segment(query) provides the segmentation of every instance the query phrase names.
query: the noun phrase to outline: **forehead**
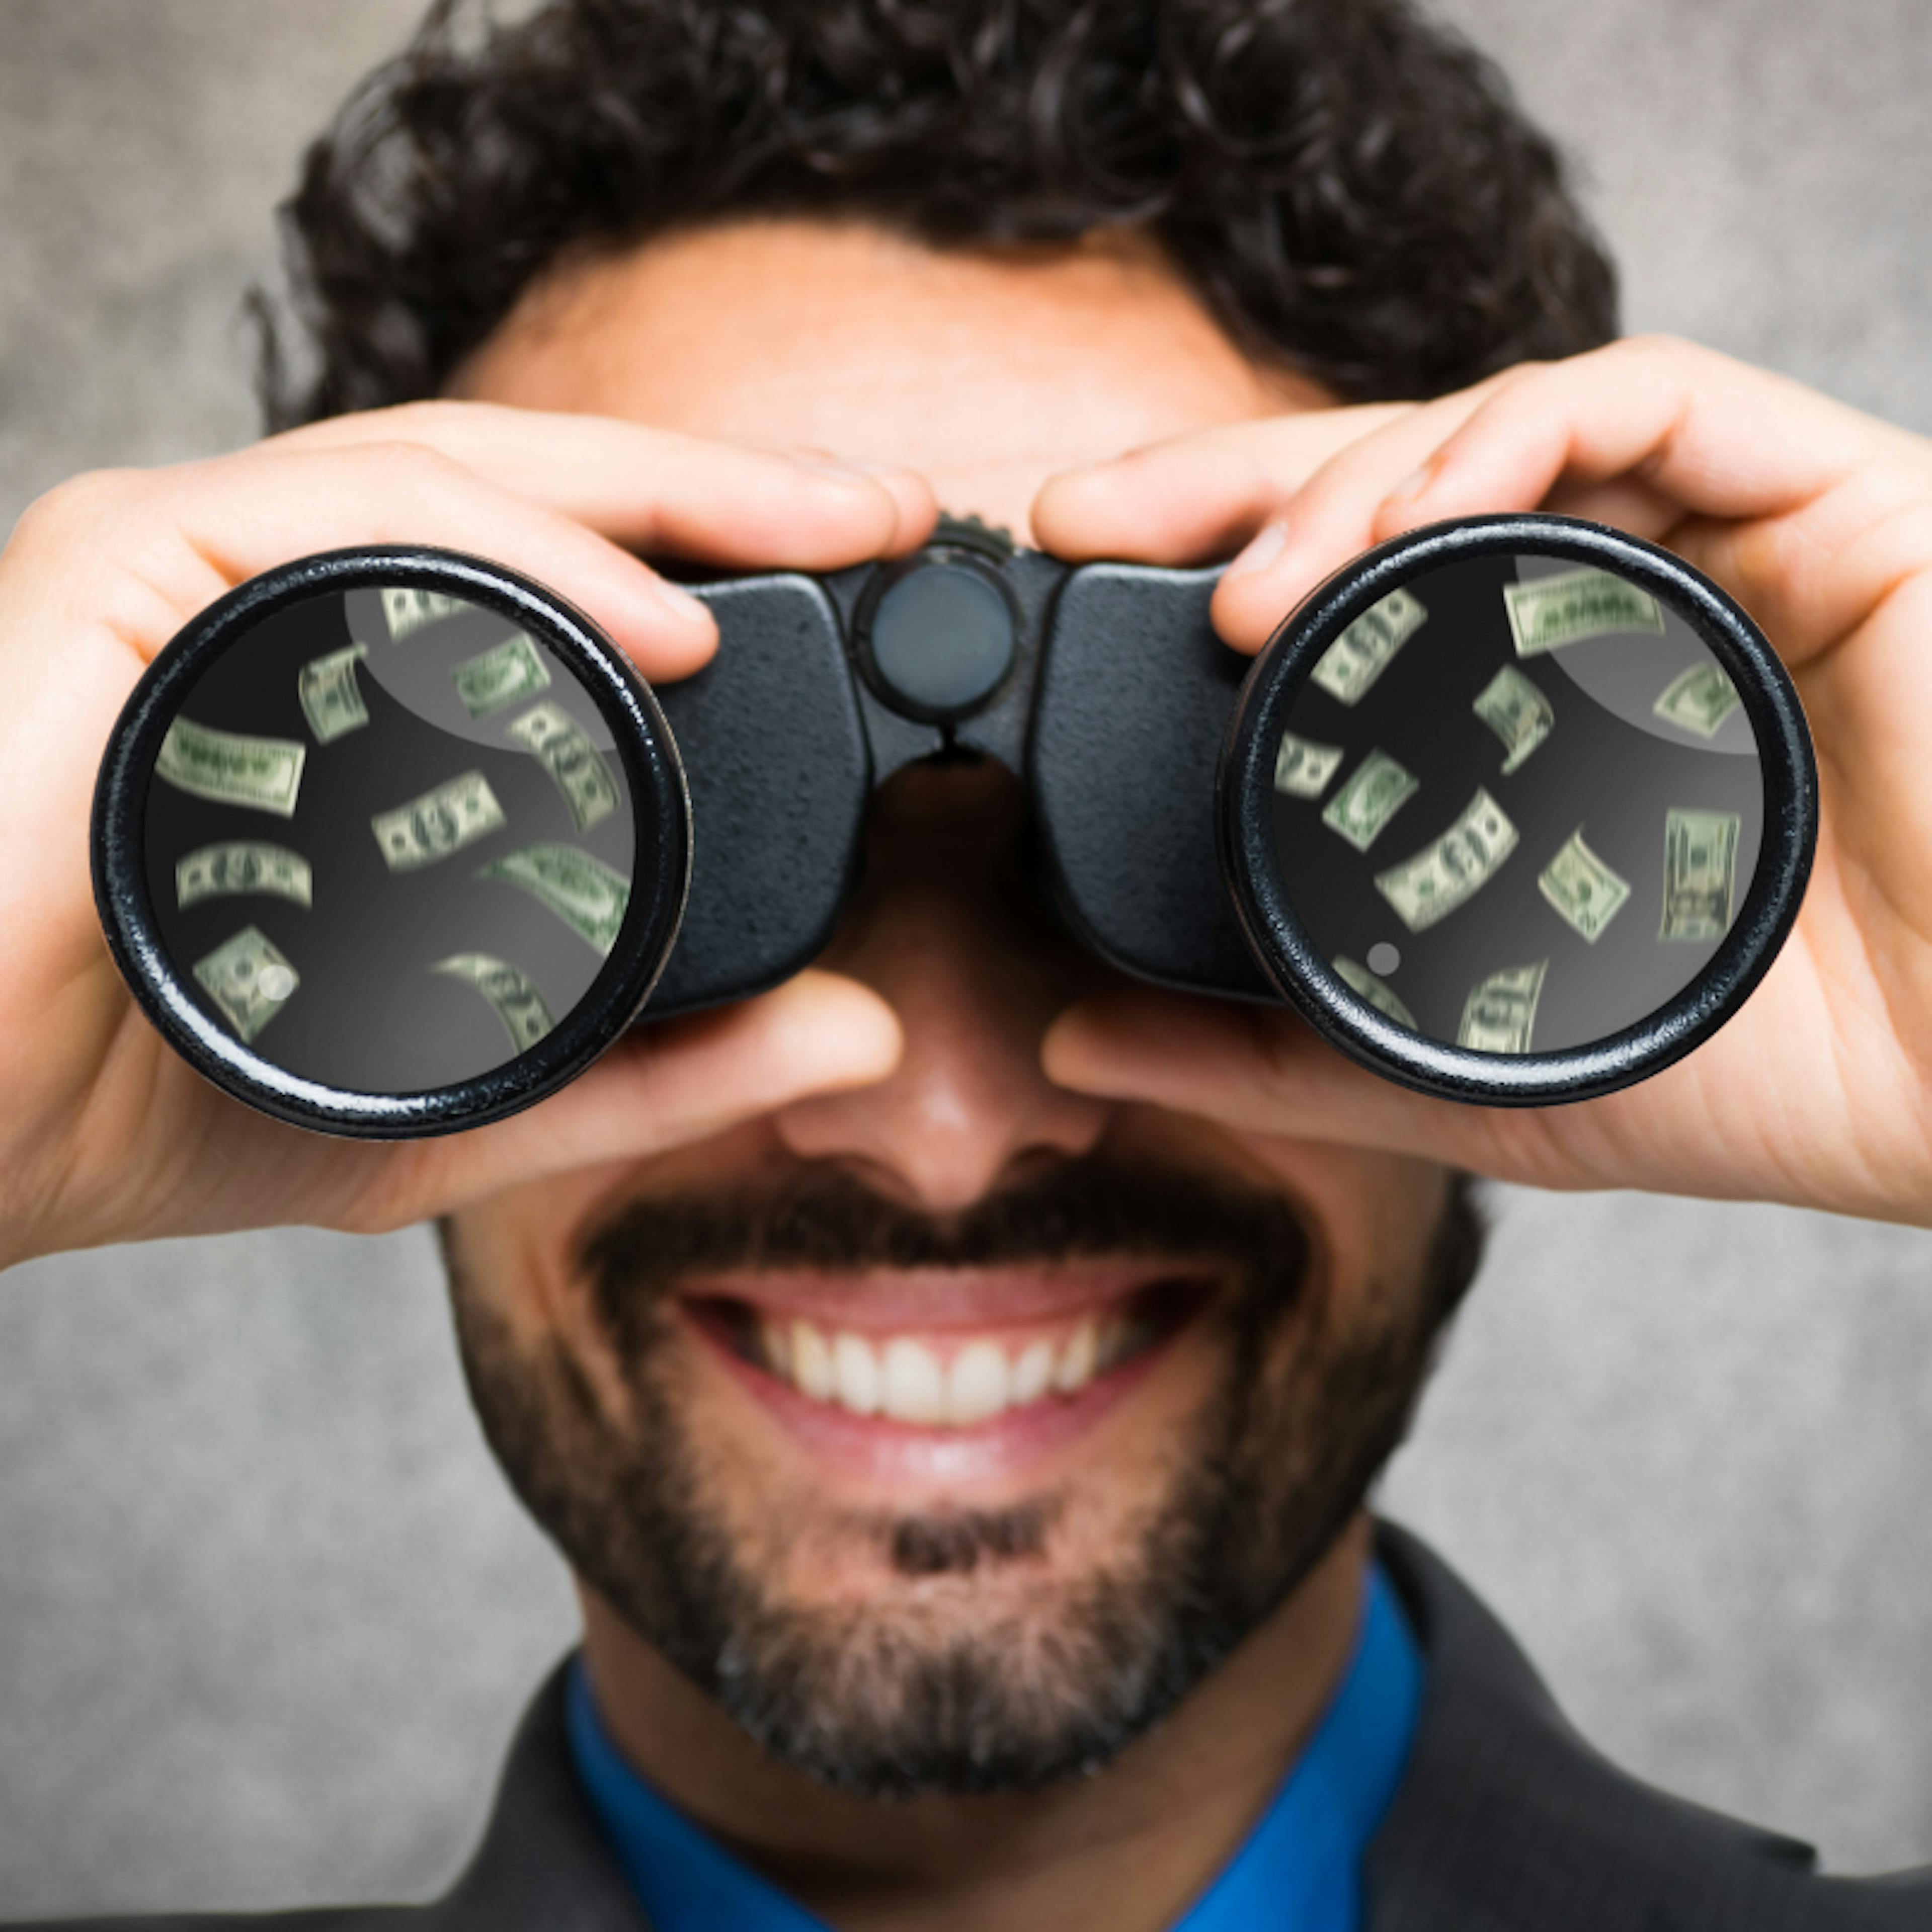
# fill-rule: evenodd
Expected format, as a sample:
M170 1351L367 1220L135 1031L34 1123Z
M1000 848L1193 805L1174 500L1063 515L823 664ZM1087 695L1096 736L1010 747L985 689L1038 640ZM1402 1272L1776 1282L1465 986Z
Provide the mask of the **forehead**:
M1027 505L1048 473L1188 430L1321 403L1312 384L1257 365L1239 352L1155 247L1131 236L1065 247L936 250L868 224L753 220L682 232L550 274L459 374L455 393L527 406L621 416L692 434L830 451L850 459L905 464L927 475L949 508L988 514L1025 534Z

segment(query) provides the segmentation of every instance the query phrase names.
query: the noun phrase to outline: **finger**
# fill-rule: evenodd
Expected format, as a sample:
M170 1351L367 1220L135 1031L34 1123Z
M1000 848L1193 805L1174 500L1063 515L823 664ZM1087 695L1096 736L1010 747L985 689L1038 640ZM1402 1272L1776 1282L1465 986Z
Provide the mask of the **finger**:
M387 443L301 451L267 448L164 470L92 478L56 494L51 538L37 528L35 545L68 554L37 556L34 578L58 588L68 633L83 626L102 630L148 658L190 617L242 580L307 554L340 548L394 544L445 548L488 559L530 576L590 615L649 678L674 679L698 668L716 646L716 621L700 602L575 518L512 494L440 453L410 443Z
M903 1036L892 1009L872 990L839 975L808 970L764 996L689 1020L632 1030L574 1084L524 1114L472 1132L386 1152L391 1167L358 1210L357 1220L371 1226L393 1226L460 1207L512 1184L609 1161L644 1157L704 1138L811 1094L862 1086L885 1078L897 1064Z
M797 446L774 452L807 468L826 472L836 478L859 477L884 489L892 500L897 523L890 542L858 557L841 561L862 561L874 555L898 556L924 542L931 535L940 508L931 484L922 474L902 466L848 457L818 446ZM788 566L826 568L836 566L829 564Z
M1406 475L1348 452L1314 479L1290 508L1289 535L1260 574L1238 586L1250 608L1291 604L1363 548L1426 524L1469 514L1560 507L1625 524L1639 535L1667 535L1772 628L1793 663L1844 635L1906 575L1932 558L1932 524L1904 513L1932 482L1932 460L1921 441L1784 379L1689 344L1645 338L1556 364L1524 366L1501 381Z
M1796 382L1690 343L1654 337L1629 339L1563 362L1537 365L1495 391L1417 472L1391 491L1384 518L1390 533L1445 517L1535 507L1562 477L1588 484L1634 474L1690 514L1732 520L1784 514L1817 496L1899 434Z
M1787 661L1798 665L1851 631L1907 577L1932 566L1932 522L1923 508L1932 484L1932 452L1924 442L1780 376L1685 342L1644 338L1535 371L1492 398L1451 436L1384 513L1378 536L1483 508L1531 508L1545 497L1640 487L1658 506L1677 508L1672 545L1735 594L1772 632Z
M928 533L937 512L929 484L903 468L846 463L828 451L784 451L702 437L618 418L469 402L433 401L338 418L286 434L264 448L338 449L394 440L435 451L504 488L563 514L630 548L725 567L827 570L912 548Z
M1042 548L1070 562L1108 557L1178 567L1226 557L1339 450L1412 411L1412 404L1390 404L1305 411L1193 431L1128 452L1119 458L1055 474L1041 487L1031 510L1034 530Z
M1603 484L1587 484L1559 478L1540 507L1546 512L1610 526L1651 542L1674 548L1688 521L1683 507L1636 476L1619 477Z
M1216 632L1238 650L1257 651L1313 589L1338 568L1377 542L1376 516L1389 493L1422 465L1502 386L1521 376L1520 370L1503 374L1472 388L1406 410L1336 451L1282 502L1223 574L1210 610Z

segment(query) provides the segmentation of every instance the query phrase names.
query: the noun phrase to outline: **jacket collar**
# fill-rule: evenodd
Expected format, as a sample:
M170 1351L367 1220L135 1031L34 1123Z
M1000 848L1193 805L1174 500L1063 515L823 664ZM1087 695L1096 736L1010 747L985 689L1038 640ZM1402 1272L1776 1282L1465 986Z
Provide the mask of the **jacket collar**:
M452 1892L427 1914L428 1927L454 1932L649 1932L646 1921L578 1782L568 1750L565 1724L567 1659L551 1673L524 1715L512 1745L486 1832L476 1856Z
M1763 1932L1792 1922L1796 1886L1814 1862L1808 1846L1732 1822L1636 1783L1606 1763L1571 1729L1510 1636L1441 1560L1407 1532L1381 1524L1377 1544L1426 1659L1424 1702L1410 1757L1396 1798L1366 1856L1364 1932ZM474 1861L426 1923L476 1932L649 1932L645 1919L579 1786L565 1739L563 1666L559 1666L527 1712L512 1748L492 1819Z

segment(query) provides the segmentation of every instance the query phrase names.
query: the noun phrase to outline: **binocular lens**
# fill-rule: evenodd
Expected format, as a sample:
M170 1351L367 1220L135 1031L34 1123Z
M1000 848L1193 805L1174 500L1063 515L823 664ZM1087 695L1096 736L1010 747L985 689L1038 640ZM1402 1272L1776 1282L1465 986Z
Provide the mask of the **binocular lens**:
M331 1115L395 1132L490 1118L570 1076L628 1023L668 948L682 891L689 842L674 752L643 684L556 600L494 568L440 557L428 584L400 559L365 553L312 562L266 600L242 592L207 614L124 720L102 790L139 796L140 810L118 814L119 836L139 841L134 866L97 868L124 951L159 952L166 1030L250 1099L312 1125Z
M308 1126L379 1138L458 1130L526 1106L581 1072L637 1016L677 943L668 1011L746 997L795 970L825 944L854 886L866 796L907 762L966 752L1024 770L1051 888L1086 944L1130 973L1222 998L1280 995L1344 1050L1395 1080L1452 1097L1504 1104L1573 1100L1645 1078L1721 1025L1768 966L1798 908L1816 832L1817 783L1791 682L1745 613L1670 553L1592 524L1534 515L1440 524L1358 558L1294 612L1250 668L1212 632L1213 574L1101 563L1075 570L1035 554L938 540L916 556L814 579L785 573L702 585L721 623L718 659L667 695L699 789L706 852L687 927L694 809L665 710L596 627L544 588L482 560L437 550L347 550L298 561L247 583L191 623L149 667L112 735L95 796L95 892L114 956L144 1009L192 1064L251 1105Z
M1674 1059L1735 1009L1789 926L1810 859L1813 781L1808 744L1788 680L1743 613L1668 554L1591 526L1540 519L1490 520L1426 532L1359 562L1292 620L1256 676L1263 703L1246 706L1248 788L1232 844L1254 868L1249 926L1283 989L1340 1042L1409 1084L1498 1100L1580 1097Z

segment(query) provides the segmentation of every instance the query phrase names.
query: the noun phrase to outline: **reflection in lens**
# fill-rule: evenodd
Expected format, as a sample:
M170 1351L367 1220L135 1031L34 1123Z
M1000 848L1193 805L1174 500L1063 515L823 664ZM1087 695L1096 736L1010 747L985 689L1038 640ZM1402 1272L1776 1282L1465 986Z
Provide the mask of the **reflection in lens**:
M154 920L178 980L233 1038L284 1071L344 1091L396 1095L449 1087L495 1070L544 1040L585 996L610 954L628 905L640 837L654 855L657 828L642 824L608 725L589 692L548 646L485 605L412 586L328 590L279 610L233 642L200 678L166 733L147 791L142 848Z
M1695 980L1731 926L1755 867L1765 815L1757 745L1730 676L1684 618L1636 583L1570 559L1522 554L1472 555L1423 572L1351 622L1324 650L1294 700L1274 754L1274 833L1283 887L1317 949L1355 995L1401 1027L1480 1052L1510 1055L1584 1047L1645 1018Z

